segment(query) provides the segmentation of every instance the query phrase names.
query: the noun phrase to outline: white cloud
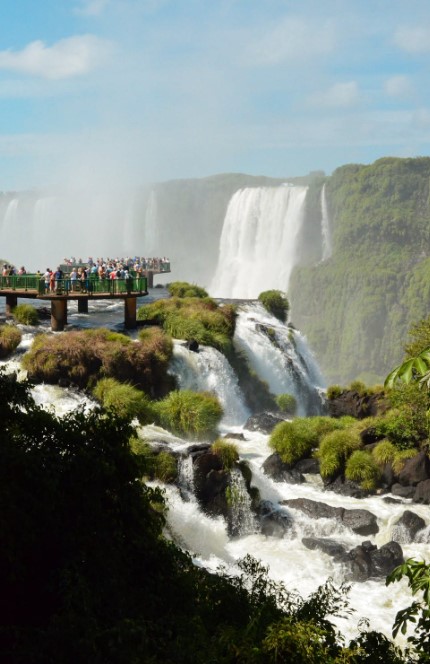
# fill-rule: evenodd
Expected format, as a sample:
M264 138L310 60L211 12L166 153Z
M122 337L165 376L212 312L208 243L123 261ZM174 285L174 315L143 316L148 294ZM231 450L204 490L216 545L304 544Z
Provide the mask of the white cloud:
M0 51L0 69L10 70L50 79L61 79L86 74L99 66L105 61L111 50L111 43L91 35L83 35L67 38L59 41L50 47L46 46L42 41L33 41L20 51Z
M430 27L423 27L419 26L413 27L405 27L398 28L394 36L394 40L395 44L408 53L415 54L426 53L430 52Z
M97 16L101 15L110 3L110 0L81 0L80 4L75 8L74 13L85 16Z
M405 98L409 97L413 92L413 87L409 78L402 75L389 77L384 83L384 90L388 95L392 97Z
M332 52L335 47L334 29L332 23L328 22L317 25L313 25L300 18L287 17L269 30L260 38L256 37L245 55L250 64L274 65L290 61L297 62Z
M329 88L327 90L316 93L310 97L310 103L314 106L321 106L331 108L350 108L356 106L360 98L358 84L354 81L343 83L338 83L333 85Z

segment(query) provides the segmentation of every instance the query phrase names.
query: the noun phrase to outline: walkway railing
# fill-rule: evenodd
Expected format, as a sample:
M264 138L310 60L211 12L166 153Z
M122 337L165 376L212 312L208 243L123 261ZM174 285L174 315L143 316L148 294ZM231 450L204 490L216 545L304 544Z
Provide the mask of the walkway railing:
M134 277L126 279L101 279L89 276L86 280L73 280L66 278L55 281L54 289L50 291L50 284L47 286L44 278L37 275L16 275L12 276L0 277L0 290L28 291L33 290L37 291L39 296L60 295L65 295L67 296L80 293L90 296L100 294L112 295L131 294L145 294L147 291L147 277Z

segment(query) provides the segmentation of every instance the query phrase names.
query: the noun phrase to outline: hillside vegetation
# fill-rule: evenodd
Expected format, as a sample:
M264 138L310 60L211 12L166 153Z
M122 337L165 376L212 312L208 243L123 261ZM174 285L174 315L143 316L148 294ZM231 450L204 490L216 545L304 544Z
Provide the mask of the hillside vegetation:
M323 371L330 382L346 382L360 375L367 382L378 380L402 357L402 343L410 326L427 315L430 307L430 158L405 159L383 158L370 165L348 165L338 169L325 181L333 241L332 258L313 266L300 266L293 273L288 294L291 304L293 321L307 336L321 363Z

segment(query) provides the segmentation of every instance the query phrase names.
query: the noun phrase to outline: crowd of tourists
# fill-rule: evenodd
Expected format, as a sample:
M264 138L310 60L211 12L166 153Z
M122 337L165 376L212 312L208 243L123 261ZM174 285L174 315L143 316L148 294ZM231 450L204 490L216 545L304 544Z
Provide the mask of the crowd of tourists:
M64 265L68 267L87 266L92 270L95 266L98 272L102 269L106 272L119 268L123 268L134 271L138 274L146 270L162 271L169 271L170 267L170 260L166 257L140 257L142 256L107 258L99 257L94 259L90 255L86 262L79 258L72 257L68 258L64 258Z

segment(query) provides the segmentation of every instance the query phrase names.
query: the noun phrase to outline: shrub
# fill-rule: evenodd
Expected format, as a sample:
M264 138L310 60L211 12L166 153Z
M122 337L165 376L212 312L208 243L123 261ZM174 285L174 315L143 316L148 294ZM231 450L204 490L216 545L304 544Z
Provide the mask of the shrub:
M280 411L289 415L295 415L297 408L297 402L294 396L286 393L282 394L276 396L276 403Z
M21 341L22 337L21 331L14 326L10 325L2 325L0 328L0 359L6 358L13 353Z
M215 432L223 413L222 408L217 398L211 394L207 393L198 393L188 390L175 390L161 401L154 404L161 424L166 428L174 433L195 438L206 436L212 436Z
M332 400L338 398L345 390L345 389L338 385L332 385L327 388L327 398L328 400Z
M13 316L15 320L19 323L26 325L30 325L34 326L39 324L39 316L36 308L31 305L27 304L21 304L16 306L13 310Z
M361 447L361 441L359 433L356 429L351 428L349 429L339 429L326 434L322 438L319 448L316 455L320 460L320 472L322 477L328 479L344 471L346 461L353 452Z
M225 469L230 470L233 466L235 462L239 459L239 454L237 445L224 441L226 440L218 439L212 444L211 449L212 453L213 453L221 458L222 464Z
M361 396L365 396L368 392L368 390L366 386L362 381L356 380L351 382L351 383L348 390L356 392Z
M104 408L114 410L118 415L132 418L136 417L143 425L154 421L155 415L154 410L146 395L141 391L134 387L128 384L123 384L112 378L104 378L99 381L93 389L93 393L96 399L100 401Z
M382 440L375 446L372 453L376 462L380 465L392 464L396 453L396 448L392 442L388 440Z
M266 310L281 321L286 322L289 309L289 303L285 295L280 290L268 290L259 294L258 299L263 305Z
M355 450L348 459L346 463L345 474L346 478L353 481L359 482L362 489L370 491L374 490L378 483L380 476L380 471L375 460L369 452L362 450Z
M420 421L415 415L412 409L408 408L394 409L387 412L385 416L377 419L375 426L375 433L380 436L384 436L394 444L399 449L406 449L415 446L426 434L426 429L422 430L419 425L424 425L424 422Z
M208 294L205 289L194 284L191 284L187 282L182 282L178 281L167 284L167 289L172 296L183 298L188 297L207 298Z

